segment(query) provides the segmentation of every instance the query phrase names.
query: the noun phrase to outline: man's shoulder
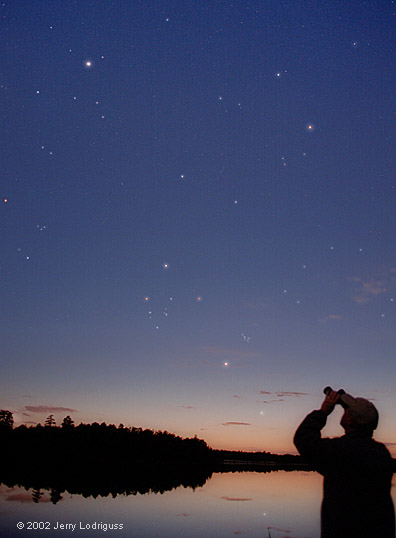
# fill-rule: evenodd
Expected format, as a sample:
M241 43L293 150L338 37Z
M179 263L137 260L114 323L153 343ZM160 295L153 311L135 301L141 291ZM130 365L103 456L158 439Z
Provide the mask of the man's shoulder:
M333 446L337 446L341 449L351 454L360 454L364 457L365 456L375 459L387 460L391 461L392 459L389 451L385 445L368 435L361 435L354 433L347 433L340 437L331 439Z

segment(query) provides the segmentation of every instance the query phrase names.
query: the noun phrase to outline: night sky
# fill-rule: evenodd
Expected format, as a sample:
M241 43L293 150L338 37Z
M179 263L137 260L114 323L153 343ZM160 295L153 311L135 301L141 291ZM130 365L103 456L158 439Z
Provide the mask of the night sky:
M1 184L1 379L0 408L12 410L16 423L41 424L51 412L59 423L69 413L77 423L96 421L165 430L184 436L198 435L215 448L293 452L292 437L297 426L307 413L320 405L326 384L373 400L381 415L376 439L396 445L395 389L396 311L396 4L392 1L318 1L277 0L259 1L15 0L1 3ZM342 434L336 412L327 434Z

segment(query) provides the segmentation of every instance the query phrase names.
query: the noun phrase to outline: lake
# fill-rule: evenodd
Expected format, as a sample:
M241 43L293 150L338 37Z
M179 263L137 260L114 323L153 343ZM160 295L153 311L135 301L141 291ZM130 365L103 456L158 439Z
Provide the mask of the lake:
M32 492L38 499L38 494L20 487L0 486L0 516L2 521L0 536L10 538L55 538L64 537L89 538L102 536L116 538L228 538L234 536L261 538L318 538L320 534L320 509L322 490L322 478L314 472L300 471L276 471L266 473L254 472L214 473L202 487L193 488L180 486L170 491L159 493L88 497L63 492L56 505L51 501L50 492L43 490L38 502L32 502ZM393 483L393 500L396 505L395 487ZM18 522L24 526L20 531L17 527ZM117 529L109 529L110 525L118 525Z

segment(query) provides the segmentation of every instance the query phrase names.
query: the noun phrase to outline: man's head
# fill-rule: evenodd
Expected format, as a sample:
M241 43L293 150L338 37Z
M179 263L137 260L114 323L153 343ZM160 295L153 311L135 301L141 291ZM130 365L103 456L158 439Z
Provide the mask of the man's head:
M343 394L341 398L344 405L345 405L346 409L341 419L341 424L347 433L353 431L359 431L371 434L378 424L378 412L374 405L369 401L363 398L355 398L347 394Z

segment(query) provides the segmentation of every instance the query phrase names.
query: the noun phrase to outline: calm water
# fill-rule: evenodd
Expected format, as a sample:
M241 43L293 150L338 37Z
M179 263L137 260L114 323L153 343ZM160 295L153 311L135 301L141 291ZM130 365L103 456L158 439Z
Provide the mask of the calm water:
M322 478L315 473L296 471L290 472L279 471L268 473L257 473L251 472L220 474L216 473L201 487L194 490L182 487L160 494L140 494L127 496L87 498L78 495L62 494L62 499L54 506L46 491L38 503L32 502L32 491L27 491L23 488L0 486L0 537L65 538L91 538L95 537L128 538L224 538L236 536L263 538L317 538L320 533L320 508L322 489ZM29 522L43 522L49 528L41 530L27 529ZM104 524L123 524L123 530L104 530ZM76 525L75 530L53 528L61 524ZM16 529L19 521L25 525L23 530ZM393 488L393 497L396 502L395 488ZM99 528L88 528L95 523Z

